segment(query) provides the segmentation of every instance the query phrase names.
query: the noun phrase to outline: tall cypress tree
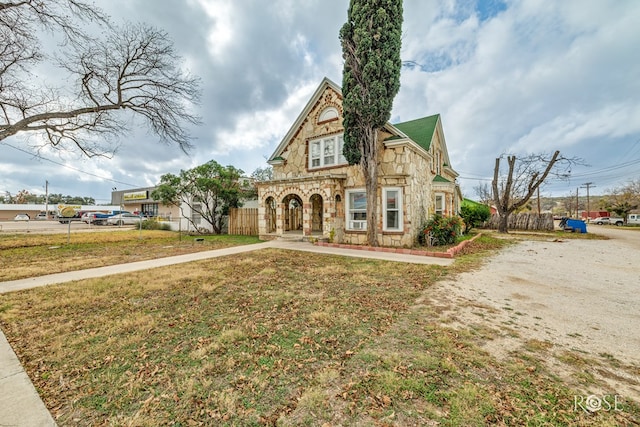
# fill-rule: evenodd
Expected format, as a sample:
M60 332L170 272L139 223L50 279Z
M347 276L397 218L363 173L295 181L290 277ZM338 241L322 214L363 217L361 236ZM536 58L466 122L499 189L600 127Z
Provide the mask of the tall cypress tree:
M382 144L378 139L378 131L386 124L390 117L393 101L400 87L401 60L400 56L403 13L402 0L350 0L347 21L341 29L340 34L344 63L342 87L343 96L344 154L350 164L361 164L366 183L367 211L367 235L368 245L378 246L377 226L378 153Z

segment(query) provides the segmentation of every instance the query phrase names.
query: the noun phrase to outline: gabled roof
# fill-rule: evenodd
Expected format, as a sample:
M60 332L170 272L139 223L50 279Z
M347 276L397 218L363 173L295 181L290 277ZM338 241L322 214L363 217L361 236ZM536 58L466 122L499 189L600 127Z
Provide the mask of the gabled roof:
M267 162L277 161L280 156L286 147L291 138L293 137L325 90L328 87L332 89L339 94L342 95L341 88L331 80L326 77L324 77L322 81L293 124L272 155Z
M427 151L429 150L430 146L440 115L436 114L431 116L421 118L396 124L392 126L399 130L420 146ZM388 139L395 139L394 136Z
M442 126L439 113L434 115L392 125L388 123L384 128L393 135L384 141L390 141L408 139L412 141L427 152L428 152L434 137L437 131L443 137ZM327 88L331 89L342 96L341 87L326 77L325 77L307 103L291 127L267 162L274 164L283 160L282 155L287 145L296 133ZM450 164L446 146L443 142L444 156L445 164Z
M463 198L461 205L476 206L488 206L473 200L467 198Z
M447 183L451 183L451 181L445 178L440 175L436 175L433 180L433 182Z

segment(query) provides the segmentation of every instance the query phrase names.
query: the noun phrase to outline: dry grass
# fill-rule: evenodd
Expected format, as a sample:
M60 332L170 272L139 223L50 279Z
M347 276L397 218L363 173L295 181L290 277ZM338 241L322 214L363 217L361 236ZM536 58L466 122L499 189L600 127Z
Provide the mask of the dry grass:
M204 242L195 242L193 236L180 236L175 232L152 230L145 230L141 233L135 230L88 233L73 233L68 244L66 234L18 235L0 235L0 282L36 276L157 258L258 242L257 238L244 236L206 236Z
M483 255L477 251L500 247L505 243L485 236L477 240L453 267L423 266L286 251L267 250L138 273L120 275L0 295L0 325L59 425L283 425L601 425L622 425L638 421L639 407L625 403L624 411L587 414L573 409L573 392L530 355L516 355L506 362L495 360L477 347L475 331L454 329L441 325L427 301L430 286L441 278L478 265ZM531 343L532 349L544 348L543 343ZM483 340L492 331L483 331Z

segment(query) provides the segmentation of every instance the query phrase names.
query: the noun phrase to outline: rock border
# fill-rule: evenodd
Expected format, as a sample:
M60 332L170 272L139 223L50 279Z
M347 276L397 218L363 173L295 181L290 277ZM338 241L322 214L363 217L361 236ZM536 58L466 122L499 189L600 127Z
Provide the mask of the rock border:
M470 239L465 240L454 247L450 248L445 252L437 252L403 248L379 247L375 247L359 245L331 243L318 241L314 244L318 246L339 248L346 249L362 250L378 252L396 253L403 254L423 256L428 256L442 258L453 258L465 247L470 243L482 235L482 232Z

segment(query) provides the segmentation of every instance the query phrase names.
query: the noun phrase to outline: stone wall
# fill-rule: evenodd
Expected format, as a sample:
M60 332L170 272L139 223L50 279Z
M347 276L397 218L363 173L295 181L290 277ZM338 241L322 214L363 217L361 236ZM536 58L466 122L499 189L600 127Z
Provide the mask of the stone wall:
M341 95L328 87L303 120L280 155L280 159L273 164L274 180L259 185L259 223L260 235L266 238L269 211L265 206L265 202L270 196L276 203L276 236L284 233L285 223L283 219L287 211L285 199L288 195L296 195L302 201L303 217L303 235L311 235L314 222L318 224L318 215L322 216L322 236L326 238L332 237L335 243L362 244L366 243L366 232L345 230L345 215L346 189L365 188L365 180L360 166L343 165L309 170L309 141L322 137L341 134L344 130L342 124ZM378 240L382 246L411 247L414 243L417 230L433 210L432 182L433 178L431 155L413 144L398 140L382 143L390 134L381 131L379 138L381 146L377 216L379 233ZM383 232L382 187L400 187L403 193L403 230L396 232ZM318 122L320 115L328 108L336 108L340 117ZM322 212L315 211L311 199L315 193L322 197Z
M308 170L308 141L314 138L339 134L343 132L342 121L342 99L340 95L328 87L324 93L313 107L280 156L284 159L283 164L274 166L274 179L279 180L310 176L321 176L327 174L327 169ZM338 118L322 122L318 122L319 115L328 107L336 108L340 114ZM346 173L347 169L355 169L355 167L342 166L330 168L332 173Z

